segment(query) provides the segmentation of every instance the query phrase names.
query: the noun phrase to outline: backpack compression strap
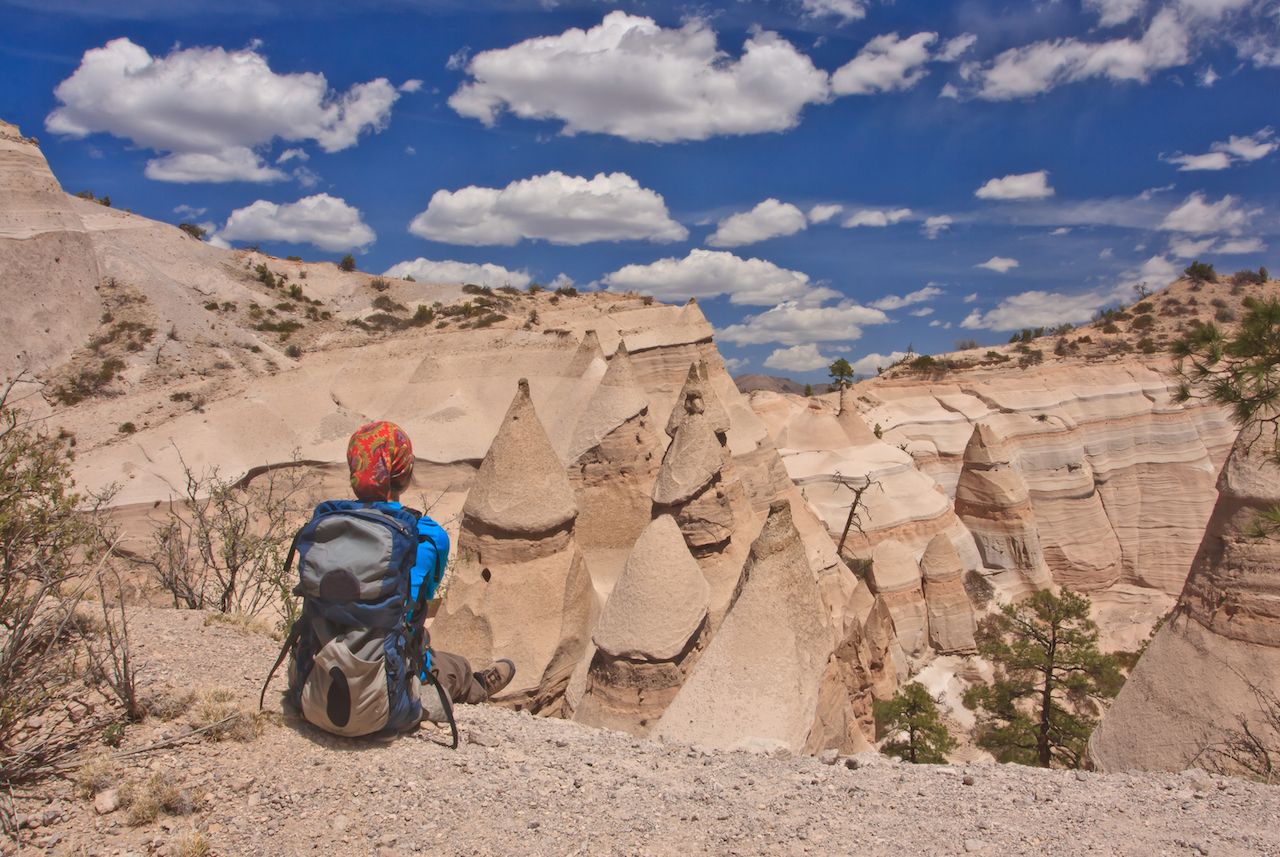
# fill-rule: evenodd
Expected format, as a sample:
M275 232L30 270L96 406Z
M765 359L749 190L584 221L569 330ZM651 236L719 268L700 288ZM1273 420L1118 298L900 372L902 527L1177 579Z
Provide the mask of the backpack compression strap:
M447 693L444 689L435 675L427 670L423 670L422 675L426 676L428 682L434 685L439 696L445 716L451 729L451 749L457 749L459 745L459 732L453 712L452 704Z

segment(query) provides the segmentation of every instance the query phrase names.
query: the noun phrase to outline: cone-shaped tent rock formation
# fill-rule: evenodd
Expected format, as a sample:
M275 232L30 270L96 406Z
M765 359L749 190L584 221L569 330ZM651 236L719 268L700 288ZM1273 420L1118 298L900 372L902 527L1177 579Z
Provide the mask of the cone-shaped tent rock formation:
M527 380L520 379L516 393L491 446L480 467L463 509L464 516L471 521L505 533L528 535L544 534L561 527L575 518L578 512L576 501L561 464L534 409Z
M590 533L583 547L625 550L633 544L650 521L650 495L661 457L662 444L651 424L648 395L638 381L625 345L619 344L604 376L579 417L569 455L569 473L582 513L579 519L579 533Z
M702 407L714 432L718 435L726 435L731 426L729 414L710 385L708 368L705 359L700 359L690 365L686 379L670 415L665 430L667 435L674 438L679 425L683 421L690 394L695 394L700 398Z
M624 345L620 343L616 352L608 364L608 368L577 421L569 451L569 459L573 460L599 445L606 436L627 421L648 410L649 400L642 386L637 382L629 355Z
M569 481L534 410L527 382L521 379L514 399L479 470L463 510L456 564L447 597L431 628L433 644L442 650L465 652L479 667L504 656L517 664L516 678L497 701L555 713L571 674L585 654L596 605L588 572L575 538L576 505Z
M658 719L683 682L696 657L695 648L705 635L710 589L700 567L689 552L674 518L665 515L655 518L638 539L605 606L593 636L597 649L590 668L587 690L574 715L581 722L643 734Z
M921 572L928 615L929 642L933 649L945 654L973 652L976 647L975 639L976 621L974 610L964 586L964 567L957 551L948 536L939 532L929 543L921 561Z
M662 738L710 748L801 751L817 721L821 683L837 641L787 501L772 503L763 531L752 545L743 576L742 590L689 677L653 731Z
M853 404L853 394L847 386L842 386L839 393L839 400L838 421L848 437L850 444L860 446L875 443L879 440L867 425Z
M1026 482L1013 464L1010 449L995 430L985 423L978 423L965 449L963 466L956 490L955 511L973 535L986 572L994 577L994 582L1013 598L1052 586L1051 576L1044 557Z
M1245 726L1264 746L1277 747L1276 710L1269 711L1280 690L1280 540L1253 537L1258 514L1280 504L1280 467L1276 466L1274 430L1243 430L1219 476L1219 498L1175 610L1155 636L1089 742L1089 758L1101 770L1178 770L1195 764L1203 766L1226 762L1216 751L1234 742L1243 747Z
M910 549L898 541L891 539L880 543L873 550L870 580L877 599L888 612L897 639L902 648L902 653L911 658L919 658L927 652L928 643L927 611L919 568Z

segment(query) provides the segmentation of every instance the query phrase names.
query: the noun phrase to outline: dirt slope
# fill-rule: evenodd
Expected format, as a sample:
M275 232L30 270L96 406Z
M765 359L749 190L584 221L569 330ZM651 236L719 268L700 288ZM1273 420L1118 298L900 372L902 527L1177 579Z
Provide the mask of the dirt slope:
M194 813L130 828L124 808L102 816L67 783L52 782L33 795L20 795L17 810L40 826L23 830L23 854L177 854L177 844L193 825L205 833L215 854L358 855L765 854L1007 854L1242 855L1280 854L1280 790L1201 774L1106 775L1004 766L908 766L881 759L857 770L813 758L705 753L488 707L463 707L459 716L467 741L457 753L433 743L434 729L387 744L334 739L293 723L272 723L251 743L189 741L175 748L135 756L116 763L115 784L170 771L200 799ZM274 641L222 627L204 627L202 613L139 609L132 626L150 689L221 686L249 704L276 651ZM131 726L121 752L185 731L183 720ZM0 854L18 853L14 843L0 843ZM279 710L274 692L268 707Z

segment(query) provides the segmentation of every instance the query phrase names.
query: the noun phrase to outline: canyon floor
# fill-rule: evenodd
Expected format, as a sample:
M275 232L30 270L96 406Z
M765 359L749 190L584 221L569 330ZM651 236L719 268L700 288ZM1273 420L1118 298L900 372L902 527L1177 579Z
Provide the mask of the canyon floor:
M192 800L194 811L130 827L126 806L101 815L71 780L55 780L16 798L22 840L0 844L0 853L73 855L310 854L397 855L727 854L736 855L845 854L1280 855L1280 789L1192 770L1183 774L1103 774L988 765L912 766L871 754L825 764L820 758L706 752L486 706L461 706L457 712L464 743L456 752L442 745L446 733L431 727L387 743L333 738L301 724L270 715L261 733L248 741L188 739L178 745L122 757L125 753L186 734L188 721L152 719L128 729L123 744L109 756L100 786L117 787L168 772ZM256 707L258 689L275 656L276 643L267 636L206 624L200 612L137 608L130 623L145 692L164 700L191 690L225 689L246 706ZM268 696L268 711L279 711L280 676ZM110 804L110 794L98 792L100 808ZM201 831L209 851L195 850Z

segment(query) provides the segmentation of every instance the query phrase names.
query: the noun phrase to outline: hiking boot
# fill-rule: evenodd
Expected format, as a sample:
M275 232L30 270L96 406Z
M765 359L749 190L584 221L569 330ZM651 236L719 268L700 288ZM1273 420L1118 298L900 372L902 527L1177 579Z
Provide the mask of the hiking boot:
M499 660L487 669L474 673L475 679L485 690L488 697L492 697L507 686L514 676L516 668L512 661L504 658Z

